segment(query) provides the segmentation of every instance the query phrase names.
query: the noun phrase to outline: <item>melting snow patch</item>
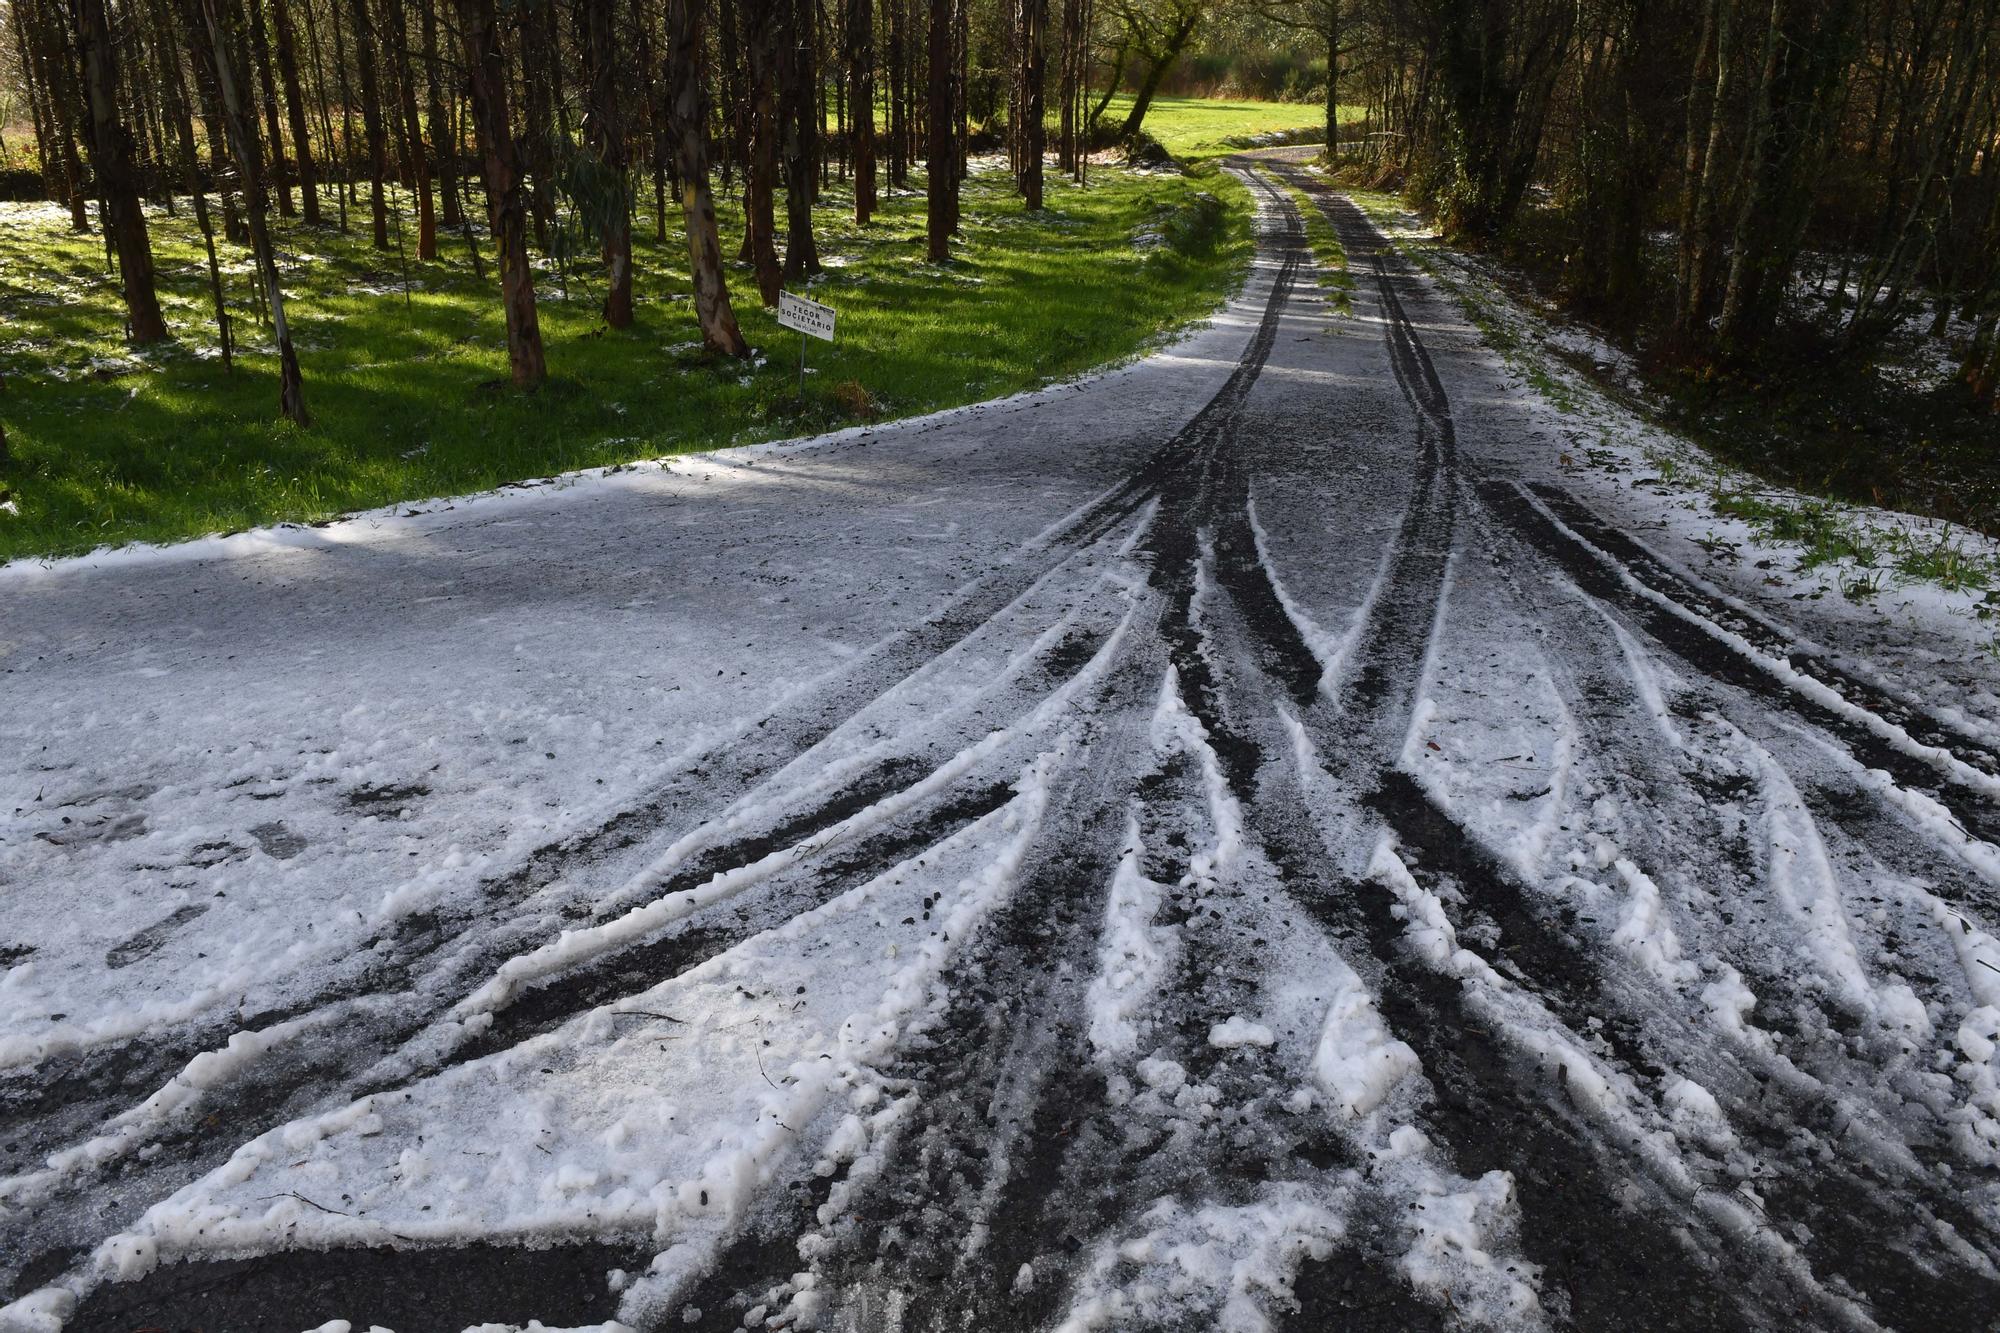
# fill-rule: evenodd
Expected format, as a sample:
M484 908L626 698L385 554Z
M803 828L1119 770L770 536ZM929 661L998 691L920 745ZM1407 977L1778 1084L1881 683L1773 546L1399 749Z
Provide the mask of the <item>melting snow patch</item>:
M1231 1049L1246 1046L1269 1047L1274 1044L1274 1035L1268 1026L1248 1020L1239 1015L1233 1015L1225 1021L1211 1026L1208 1037L1210 1046L1222 1049Z
M1145 1230L1124 1240L1104 1243L1078 1283L1078 1293L1057 1333L1092 1333L1096 1330L1183 1323L1234 1333L1263 1333L1275 1327L1271 1312L1297 1309L1291 1288L1299 1266L1308 1259L1325 1260L1344 1234L1344 1190L1322 1199L1290 1183L1265 1188L1255 1203L1232 1207L1210 1204L1193 1209L1172 1198L1161 1199L1140 1218Z

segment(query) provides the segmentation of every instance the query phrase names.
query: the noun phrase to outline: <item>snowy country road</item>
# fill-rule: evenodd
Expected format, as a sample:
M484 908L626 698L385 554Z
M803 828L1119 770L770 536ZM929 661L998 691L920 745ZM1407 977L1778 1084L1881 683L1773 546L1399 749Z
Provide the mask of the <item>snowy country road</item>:
M1281 155L1258 168L1260 261L1214 325L1140 365L1019 399L827 439L723 453L395 516L0 573L0 1303L0 1328L454 1331L478 1325L824 1329L1992 1328L1999 1308L2000 765L1989 671L1852 645L1835 613L1694 568L1635 486L1562 467L1548 420L1451 305L1347 201L1319 192L1356 276L1351 315L1326 301L1280 175L1322 189Z

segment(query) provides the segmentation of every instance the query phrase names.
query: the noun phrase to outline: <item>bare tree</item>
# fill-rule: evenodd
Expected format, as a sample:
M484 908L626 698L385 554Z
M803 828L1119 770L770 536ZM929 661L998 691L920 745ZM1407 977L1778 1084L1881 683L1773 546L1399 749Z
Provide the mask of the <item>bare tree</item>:
M522 388L538 387L547 375L526 241L526 219L520 158L509 120L506 70L493 0L455 0L466 64L468 88L480 151L492 233L497 243L512 381Z
M157 299L153 256L134 166L132 136L120 115L117 101L118 75L107 0L73 0L73 14L82 51L85 85L91 123L91 163L108 219L108 243L116 249L131 341L142 344L165 340L169 335Z

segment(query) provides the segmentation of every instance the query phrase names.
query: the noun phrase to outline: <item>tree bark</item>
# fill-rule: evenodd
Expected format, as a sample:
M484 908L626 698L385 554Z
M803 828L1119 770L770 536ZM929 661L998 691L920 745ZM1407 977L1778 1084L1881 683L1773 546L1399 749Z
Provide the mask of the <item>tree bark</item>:
M519 156L509 120L505 65L500 46L494 0L455 0L460 22L473 114L483 165L483 177L490 206L490 225L498 247L512 381L523 389L537 387L547 376L526 244L526 221Z
M391 62L401 130L399 140L403 146L403 173L406 185L414 191L418 213L418 252L420 261L433 262L438 257L436 216L433 202L429 152L424 141L415 91L415 79L409 52L407 19L402 0L384 0L384 16L389 30L388 57ZM428 5L429 0L419 0L420 4Z
M775 244L775 194L781 134L777 66L781 25L778 12L791 0L753 0L749 8L750 28L746 44L750 75L750 139L746 178L746 243L764 305L777 306L782 285L782 270Z
M287 319L284 297L268 228L268 200L254 114L242 72L237 67L234 47L241 46L226 29L234 21L240 21L233 11L225 10L229 0L201 0L210 40L212 67L224 109L228 132L246 188L246 215L256 259L266 288L280 360L280 412L301 429L311 424L303 402L302 378Z
M87 130L88 108L77 88L75 69L57 15L49 6L54 0L42 0L33 7L29 21L30 39L46 93L49 114L59 141L55 155L61 163L63 186L60 197L69 205L72 232L87 235L90 227L78 140ZM20 6L23 0L14 0L14 5Z
M251 50L260 92L259 104L270 149L269 158L270 179L277 189L280 216L290 217L296 214L285 168L285 157L280 118L279 102L269 39L261 0L242 0L250 15Z
M1028 211L1040 211L1044 201L1044 158L1046 149L1045 100L1046 69L1045 55L1048 0L1022 0L1022 103L1023 125L1021 189Z
M321 219L317 190L317 170L310 143L309 119L296 52L296 39L289 12L289 0L272 0L272 37L281 80L284 88L296 173L298 178L302 219L308 225L319 226Z
M782 281L798 287L820 271L813 228L812 203L816 187L813 142L817 110L810 52L813 28L810 0L775 0L781 22L775 44L779 90L782 160L787 198L788 227Z
M710 170L707 131L708 107L701 87L702 47L700 27L702 0L667 0L667 73L670 83L668 115L674 138L696 313L705 346L712 352L739 358L749 355L729 298L709 178Z
M631 237L624 127L618 113L617 49L614 37L614 0L584 0L586 35L590 57L589 104L585 122L586 140L615 186L612 197L595 201L602 211L599 232L608 282L602 316L609 328L624 329L633 323Z
M953 201L957 191L957 155L954 141L952 0L929 0L928 50L927 207L927 255L932 262L947 261L953 225Z
M220 272L213 224L207 203L189 104L189 96L179 60L171 60L164 72L163 89L168 112L178 136L182 168L198 229L202 236L217 327L221 360L226 373L233 368L233 335ZM171 31L173 27L165 0L155 0L156 19L163 33Z
M855 219L858 224L867 225L877 206L874 112L875 88L874 12L872 0L848 0L846 54L848 67L847 106L854 176Z
M146 345L169 337L156 294L153 258L134 168L130 132L119 118L115 92L118 78L106 0L76 0L91 127L91 164L109 220L110 239L116 250L132 342Z
M390 248L384 181L387 174L387 150L377 62L377 42L373 19L367 0L349 0L371 188L370 200L374 247L385 251Z
M427 128L439 189L442 225L451 229L461 226L463 219L460 191L459 154L445 102L437 33L437 10L431 0L419 0L420 28L425 74Z

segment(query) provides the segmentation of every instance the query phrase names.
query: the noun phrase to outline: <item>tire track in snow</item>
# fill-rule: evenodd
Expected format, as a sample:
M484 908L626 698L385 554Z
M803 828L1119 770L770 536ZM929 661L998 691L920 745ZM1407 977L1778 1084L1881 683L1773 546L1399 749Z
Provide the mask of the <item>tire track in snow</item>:
M962 594L947 611L871 655L864 671L849 671L834 688L810 694L743 730L734 748L697 756L643 807L623 813L597 831L542 850L515 873L489 883L479 916L528 897L595 861L614 861L629 848L636 848L696 797L709 808L724 807L831 736L884 692L900 685L998 618L1024 592L1135 517L1168 478L1178 475L1183 457L1212 446L1220 422L1237 411L1274 339L1276 318L1297 264L1282 269L1243 364L1207 405L1141 468L1060 526L1029 543L1032 557ZM690 877L736 861L786 836L809 840L832 827L868 796L893 789L900 775L892 763L761 838L709 850L708 864L689 867ZM459 921L440 913L404 933L412 974L428 956L454 945L455 975L476 974L493 949L469 950L452 939L454 931L473 924L471 912ZM538 1028L576 1006L561 998L525 1025ZM303 1099L295 1093L280 1109L295 1113ZM432 988L449 1000L456 984L438 986L433 975ZM499 949L519 948L518 932ZM352 1074L351 1055L337 1073ZM661 887L671 893L677 880L670 878ZM674 961L695 961L691 952Z
M1422 419L1431 420L1443 410L1442 395L1434 377L1420 373L1429 369L1428 357L1418 359L1416 353L1422 346L1392 289L1387 289L1382 303L1391 358ZM1414 789L1396 790L1393 781L1388 789L1379 793L1374 803L1377 810L1391 826L1407 836L1413 831L1409 821L1412 812L1423 810L1428 803ZM1386 263L1378 250L1371 251L1366 224L1356 216L1343 218L1336 212L1336 223L1346 222L1342 238L1349 243L1351 253L1369 254L1376 264L1378 284L1386 289ZM1455 844L1451 849L1462 856L1470 849L1464 834L1443 812L1432 810L1439 817L1434 826L1423 831L1430 835L1434 852L1440 849L1438 843ZM1530 959L1530 966L1513 969L1518 976L1562 974L1561 964L1570 961L1560 953L1546 953L1539 959ZM1361 676L1363 710L1382 710L1382 691L1369 689L1366 676ZM1365 718L1349 720L1348 736L1359 730L1372 730L1379 735L1395 731L1379 722L1370 729ZM1376 954L1386 962L1394 956L1394 941L1376 931ZM1411 656L1406 646L1417 637L1406 629L1400 637L1403 650L1398 654L1406 668ZM1405 612L1405 625L1436 603L1420 602ZM1335 770L1352 774L1366 762L1349 760ZM1403 710L1392 706L1386 710L1391 721L1398 715L1407 716L1407 705ZM1588 1012L1585 1006L1572 1004L1569 1011L1580 1018ZM1518 891L1512 895L1514 911L1522 910ZM1506 883L1503 875L1482 882L1482 891L1490 882ZM1459 1079L1448 1080L1455 1094L1462 1088ZM1363 626L1364 643L1369 632L1381 632L1374 626ZM1531 1203L1527 1210L1531 1225L1536 1210ZM1324 730L1308 723L1307 732ZM1396 1030L1407 1038L1409 1034L1398 1024ZM1393 591L1385 599L1399 600ZM1671 1224L1679 1220L1671 1217L1662 1220ZM1313 709L1307 708L1306 716L1311 718ZM1586 1141L1593 1134L1585 1130ZM1427 1069L1434 1063L1426 1058ZM1390 587L1395 587L1393 571Z
M1801 1250L1870 1295L1877 1311L1920 1313L1942 1325L1972 1317L1969 1311L1996 1298L1991 1265L1968 1247L1997 1243L1975 1183L1941 1179L1930 1168L1954 1128L1911 1086L1930 1077L1912 1063L1928 1043L1930 1020L1918 1017L1915 1030L1897 1023L1911 1009L1902 976L1888 974L1901 998L1857 1031L1837 992L1817 1038L1788 1021L1786 1052L1774 1049L1779 1033L1743 1030L1742 1019L1704 1024L1701 977L1722 974L1708 989L1742 985L1736 969L1718 963L1719 934L1766 950L1786 933L1785 912L1738 932L1750 903L1735 895L1699 908L1677 892L1661 946L1643 943L1661 927L1641 926L1635 969L1668 1007L1651 1013L1640 987L1606 986L1600 1013L1628 1015L1640 1050L1623 1061L1631 1069L1693 1071L1727 1109L1717 1121L1749 1142L1726 1148L1717 1164L1758 1193L1762 1210L1783 1229L1803 1224L1811 1238ZM1769 782L1770 755L1742 756L1749 741L1731 728L1698 752L1689 748L1722 724L1703 705L1680 700L1684 685L1662 683L1663 671L1633 656L1639 647L1606 616L1607 634L1592 634L1589 620L1547 645L1585 685L1569 689L1592 753L1633 772L1619 801L1647 812L1642 820L1623 819L1616 867L1626 880L1645 879L1624 857L1673 869L1677 879L1725 886L1744 874L1760 883L1787 854L1803 860L1780 874L1801 875L1818 861L1822 894L1841 894L1823 853L1770 848L1763 864L1738 864L1712 850L1732 837L1696 794L1715 765L1747 767ZM1805 984L1786 970L1738 956L1757 984L1759 1008L1778 1015L1829 1010L1826 987ZM1573 908L1564 908L1564 921L1543 926L1587 957L1615 958L1621 940L1579 927ZM1764 818L1793 828L1809 816L1786 781L1763 799L1778 803ZM1830 960L1835 978L1862 968L1849 946ZM1874 1012L1878 979L1849 979L1866 992L1855 1002ZM1664 752L1631 740L1657 725L1668 744ZM1546 622L1556 607L1529 596L1531 613ZM1926 1281L1932 1272L1954 1272L1951 1284ZM1623 660L1624 672L1603 669L1602 662Z

